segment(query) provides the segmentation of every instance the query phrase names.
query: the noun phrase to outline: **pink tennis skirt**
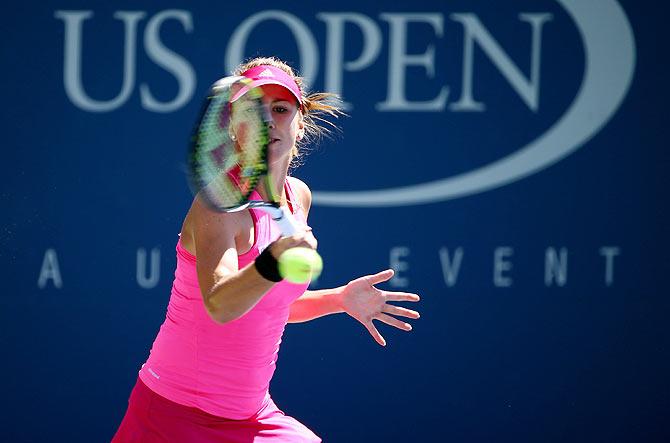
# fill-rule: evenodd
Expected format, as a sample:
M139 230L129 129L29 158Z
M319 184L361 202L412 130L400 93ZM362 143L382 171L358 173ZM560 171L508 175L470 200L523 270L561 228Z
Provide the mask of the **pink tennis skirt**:
M232 420L209 414L199 409L178 404L159 395L150 389L138 378L137 382L130 395L128 409L113 439L112 443L221 443L268 443L321 442L321 439L308 428L295 419L284 414L272 400L254 416L245 420Z

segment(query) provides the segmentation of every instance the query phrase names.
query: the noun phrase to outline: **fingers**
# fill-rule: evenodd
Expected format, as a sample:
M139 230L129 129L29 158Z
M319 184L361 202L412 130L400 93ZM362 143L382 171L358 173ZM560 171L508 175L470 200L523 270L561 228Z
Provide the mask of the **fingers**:
M381 321L389 325L405 331L411 331L412 327L410 324L397 319L386 314L382 313L378 315L377 314L376 319Z
M383 291L387 301L404 301L417 302L421 299L417 294L400 292Z
M386 342L385 340L381 335L372 322L371 321L367 323L366 322L365 326L368 331L378 344L382 346L386 346Z
M316 249L317 247L317 241L312 232L312 228L308 228L303 234L305 239L310 245L311 249Z
M382 313L383 312L394 315L401 316L413 319L417 319L420 318L420 314L416 311L397 306L391 305L386 304L382 309Z
M391 269L387 269L376 274L367 276L366 279L371 285L373 285L384 282L390 279L394 275L394 271Z
M272 255L276 258L280 256L286 250L297 247L304 247L313 249L317 249L317 241L310 229L295 234L291 236L283 237L270 244Z

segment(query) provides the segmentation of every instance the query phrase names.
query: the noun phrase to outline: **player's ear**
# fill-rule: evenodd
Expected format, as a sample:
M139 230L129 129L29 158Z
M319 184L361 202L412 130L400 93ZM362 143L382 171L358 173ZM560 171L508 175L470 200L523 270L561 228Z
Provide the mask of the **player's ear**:
M300 141L304 137L305 133L305 125L304 118L300 112L300 117L298 123L297 140Z

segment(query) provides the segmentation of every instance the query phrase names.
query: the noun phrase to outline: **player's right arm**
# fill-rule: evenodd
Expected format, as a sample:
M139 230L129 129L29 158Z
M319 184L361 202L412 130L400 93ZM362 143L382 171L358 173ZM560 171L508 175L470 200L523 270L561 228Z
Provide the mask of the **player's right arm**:
M191 237L195 256L198 280L205 307L212 319L220 323L226 323L242 316L251 310L275 283L261 276L253 262L241 269L238 266L238 252L235 240L243 225L244 212L230 213L220 213L212 210L197 197L189 214L188 233ZM306 246L305 234L280 239L270 245L272 256L277 257L286 249L297 246Z
M199 285L205 308L214 321L224 323L237 319L253 308L266 292L272 287L273 283L263 278L257 271L253 264L242 269L238 269L238 253L235 239L240 228L240 213L220 213L212 210L197 197L189 213L188 233L191 237L192 252L196 255L196 268Z

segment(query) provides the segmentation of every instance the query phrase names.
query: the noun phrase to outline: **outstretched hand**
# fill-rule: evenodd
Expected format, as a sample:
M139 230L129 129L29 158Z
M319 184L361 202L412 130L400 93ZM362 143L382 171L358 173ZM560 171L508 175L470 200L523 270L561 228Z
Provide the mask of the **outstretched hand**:
M378 344L385 346L386 342L372 321L378 320L402 330L408 331L412 329L411 325L390 315L406 317L412 319L418 319L420 316L418 312L388 303L403 301L418 302L421 298L416 294L401 292L393 292L377 289L374 285L388 280L395 274L391 268L376 274L364 276L351 281L344 288L342 294L342 305L345 312L363 324Z

